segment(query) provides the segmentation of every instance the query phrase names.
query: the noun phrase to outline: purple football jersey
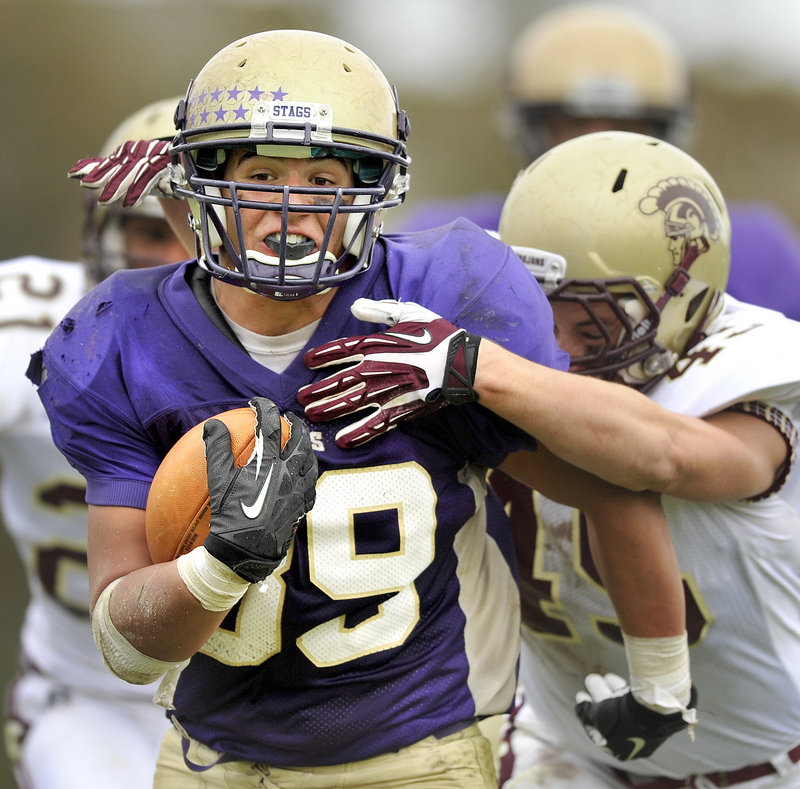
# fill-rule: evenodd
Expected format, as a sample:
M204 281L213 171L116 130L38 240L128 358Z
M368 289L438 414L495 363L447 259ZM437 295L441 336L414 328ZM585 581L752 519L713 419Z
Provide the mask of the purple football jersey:
M732 235L729 281L726 290L738 300L780 311L792 319L800 320L800 235L787 218L776 209L766 204L728 204ZM497 230L505 196L489 193L485 193L462 199L440 200L423 203L407 214L396 226L402 232L425 230L447 224L459 216L467 218L483 228Z
M339 764L389 752L477 717L505 711L513 699L519 628L519 602L512 561L507 557L508 532L494 540L488 528L485 472L512 451L533 446L532 439L477 404L442 409L351 451L338 450L333 437L344 421L309 426L320 472L315 508L300 527L287 560L262 586L254 585L179 677L172 713L191 736L231 758L283 765ZM170 446L193 425L217 412L244 405L254 395L270 397L281 409L303 413L295 398L298 388L328 374L305 369L300 356L280 375L264 368L214 325L193 294L188 281L198 269L190 264L116 273L77 304L44 346L41 392L57 445L88 480L87 500L94 504L144 508L151 478ZM548 366L566 369L567 359L554 343L552 312L542 292L510 249L463 219L437 232L383 237L378 241L370 269L340 287L307 346L379 328L354 319L349 307L356 298L397 298L422 304L460 326Z

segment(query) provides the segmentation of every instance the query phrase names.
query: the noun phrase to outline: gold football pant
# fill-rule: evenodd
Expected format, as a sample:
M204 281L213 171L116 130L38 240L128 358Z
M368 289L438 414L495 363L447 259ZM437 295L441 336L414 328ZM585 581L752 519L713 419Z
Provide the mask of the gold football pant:
M187 767L183 759L181 735L174 728L165 735L158 760L153 787L158 789L398 789L409 787L416 789L497 789L491 746L476 724L440 739L431 736L398 751L357 762L333 766L284 768L243 761L218 763L202 772L194 772ZM192 740L189 750L189 758L194 764L213 764L219 755L211 749Z

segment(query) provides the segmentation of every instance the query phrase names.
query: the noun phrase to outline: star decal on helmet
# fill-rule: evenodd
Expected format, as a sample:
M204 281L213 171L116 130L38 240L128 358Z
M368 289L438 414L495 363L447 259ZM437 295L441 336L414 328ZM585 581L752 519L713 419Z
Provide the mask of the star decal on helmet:
M284 102L289 94L280 86L274 90L264 90L257 85L252 88L246 88L235 83L231 88L221 87L202 89L191 102L189 106L189 121L191 126L206 125L212 117L216 122L237 121L247 122L252 116L252 106L262 101L262 97L269 94L272 101ZM231 106L234 101L239 106Z

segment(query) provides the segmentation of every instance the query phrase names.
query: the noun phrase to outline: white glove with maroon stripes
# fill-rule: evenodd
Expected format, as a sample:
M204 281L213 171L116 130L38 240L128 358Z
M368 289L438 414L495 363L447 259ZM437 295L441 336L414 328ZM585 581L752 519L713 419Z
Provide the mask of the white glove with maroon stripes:
M350 415L368 408L371 413L337 432L336 444L343 449L356 447L389 430L402 421L415 419L431 413L448 404L460 404L478 400L473 388L480 338L456 327L435 313L415 303L386 300L357 299L351 307L352 314L359 320L387 324L392 328L373 334L338 339L316 347L305 354L304 363L312 370L345 363L350 366L299 390L298 399L309 419L316 422L328 421Z
M79 160L68 172L68 177L80 180L82 186L98 191L98 203L104 205L119 203L124 207L136 207L149 195L174 198L170 182L169 167L171 160L170 148L172 144L167 140L138 140L125 142L106 157L92 157Z

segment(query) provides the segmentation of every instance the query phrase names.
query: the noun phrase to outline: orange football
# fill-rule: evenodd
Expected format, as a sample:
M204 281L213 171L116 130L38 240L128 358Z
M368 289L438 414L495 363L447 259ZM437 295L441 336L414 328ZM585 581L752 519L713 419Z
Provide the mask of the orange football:
M203 543L210 530L210 507L204 442L202 436L205 420L185 433L166 455L153 478L146 507L146 540L154 564L169 561ZM255 412L248 406L227 411L211 417L222 421L230 432L234 461L237 466L244 466L252 455L255 442ZM291 434L291 424L281 414L281 448L285 446Z

